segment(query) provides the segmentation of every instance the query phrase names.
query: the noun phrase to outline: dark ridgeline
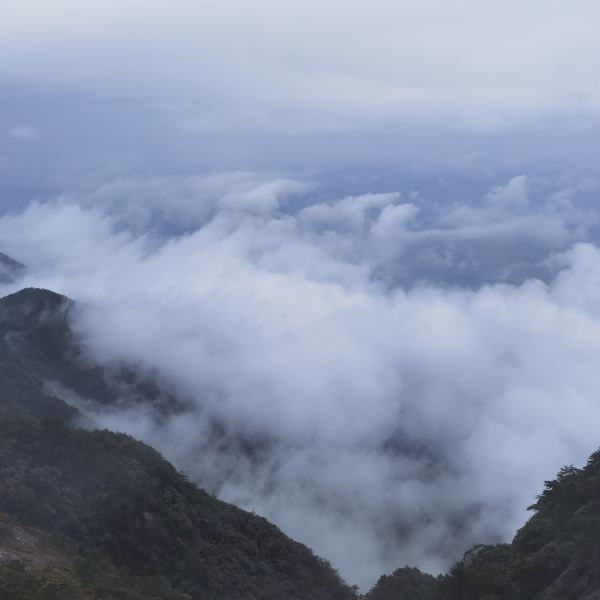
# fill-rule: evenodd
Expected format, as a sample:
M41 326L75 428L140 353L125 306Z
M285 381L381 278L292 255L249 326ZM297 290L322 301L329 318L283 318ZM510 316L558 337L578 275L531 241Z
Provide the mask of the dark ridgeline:
M45 391L44 381L51 373L62 383L106 401L107 390L100 369L79 364L67 316L74 303L47 290L27 289L0 300L0 513L0 550L9 556L15 528L28 532L26 537L45 540L41 546L61 549L49 553L64 556L58 564L38 556L42 568L35 569L24 560L0 562L0 599L150 599L265 599L346 600L355 596L328 564L264 519L220 501L193 485L152 448L126 435L103 431L89 431L75 427L78 411Z

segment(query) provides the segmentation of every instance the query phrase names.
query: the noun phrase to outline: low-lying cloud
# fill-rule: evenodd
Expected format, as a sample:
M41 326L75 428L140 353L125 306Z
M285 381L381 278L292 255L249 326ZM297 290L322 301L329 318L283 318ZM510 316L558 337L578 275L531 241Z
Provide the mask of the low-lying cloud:
M320 194L318 182L237 172L212 175L132 177L29 206L0 218L1 249L29 267L20 284L48 287L81 301L74 324L92 358L107 365L123 361L157 373L191 404L185 412L158 420L150 407L92 411L97 424L129 432L156 446L194 479L223 498L264 515L333 563L351 583L369 586L381 574L409 562L433 571L444 569L472 544L510 538L541 486L563 463L580 462L598 445L600 333L600 251L597 244L598 213L588 199L596 194L595 181L541 181L520 174L496 185L481 198L435 205L416 192L371 194L340 198Z

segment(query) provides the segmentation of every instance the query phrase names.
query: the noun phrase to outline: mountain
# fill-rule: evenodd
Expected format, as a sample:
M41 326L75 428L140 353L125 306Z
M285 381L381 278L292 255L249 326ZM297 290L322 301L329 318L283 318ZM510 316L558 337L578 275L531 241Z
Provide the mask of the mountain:
M586 466L580 469L570 466L561 469L556 479L546 482L544 489L530 509L535 513L517 533L511 544L478 546L466 553L462 561L454 565L448 574L436 578L409 567L398 570L389 576L383 576L366 596L368 600L600 600L600 450L591 456Z
M279 529L262 518L220 501L192 484L155 450L128 436L107 431L91 431L77 427L79 412L48 391L47 378L106 402L111 387L103 381L102 369L82 362L68 324L68 314L74 305L69 299L45 290L27 289L0 300L0 599L150 599L347 600L356 597L330 566L304 546L286 537ZM143 382L131 381L132 387L143 391Z
M88 360L70 326L71 313L76 310L76 304L65 296L46 290L28 288L0 299L0 359L19 365L28 372L52 387L95 403L109 405L127 398L128 402L150 404L155 408L172 411L182 404L154 383L151 378L140 376L135 369L121 365L113 367L111 371Z
M6 255L0 252L0 283L10 283L17 279L20 274L25 268L25 266Z

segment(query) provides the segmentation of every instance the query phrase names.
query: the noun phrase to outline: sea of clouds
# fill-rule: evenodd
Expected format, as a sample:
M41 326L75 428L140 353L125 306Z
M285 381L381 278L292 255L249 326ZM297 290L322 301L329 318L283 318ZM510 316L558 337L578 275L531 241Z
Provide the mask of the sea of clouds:
M596 0L546 0L402 0L206 1L24 0L4 8L0 28L0 250L28 267L18 282L1 288L5 294L27 284L68 294L79 303L73 322L90 358L109 367L125 362L156 378L187 407L169 415L122 400L108 411L77 399L96 425L126 431L152 444L193 479L221 497L263 515L331 561L348 581L367 589L380 575L408 562L434 572L444 569L473 544L510 539L542 486L563 464L580 463L600 444L600 215L598 208L600 5Z
M30 203L5 213L0 219L2 250L28 266L24 278L4 291L27 285L46 287L75 298L79 304L73 324L92 360L109 366L124 362L155 375L188 403L186 409L166 417L149 407L86 408L95 425L128 432L156 447L194 480L226 500L263 515L331 561L348 581L368 588L380 574L410 563L434 572L443 570L473 544L510 539L542 485L565 463L581 463L600 443L597 427L600 417L600 250L596 244L598 215L593 202L598 187L592 178L567 183L516 175L467 202L430 203L418 190L337 197L323 190L319 181L238 171L193 175L137 175Z

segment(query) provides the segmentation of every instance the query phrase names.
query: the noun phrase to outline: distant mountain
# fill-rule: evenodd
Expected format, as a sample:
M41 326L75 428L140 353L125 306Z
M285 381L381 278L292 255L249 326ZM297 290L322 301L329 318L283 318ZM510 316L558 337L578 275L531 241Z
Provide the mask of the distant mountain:
M16 261L10 257L0 252L0 283L10 283L17 279L20 274L24 271L25 267L24 265Z
M101 369L79 363L66 319L74 303L46 290L28 289L0 300L0 597L4 600L132 599L265 600L349 600L356 597L326 562L313 555L308 548L290 539L264 519L220 501L195 486L151 448L128 436L105 431L89 431L76 427L78 411L48 393L43 381L52 373L59 380L100 399L111 390L102 383Z

